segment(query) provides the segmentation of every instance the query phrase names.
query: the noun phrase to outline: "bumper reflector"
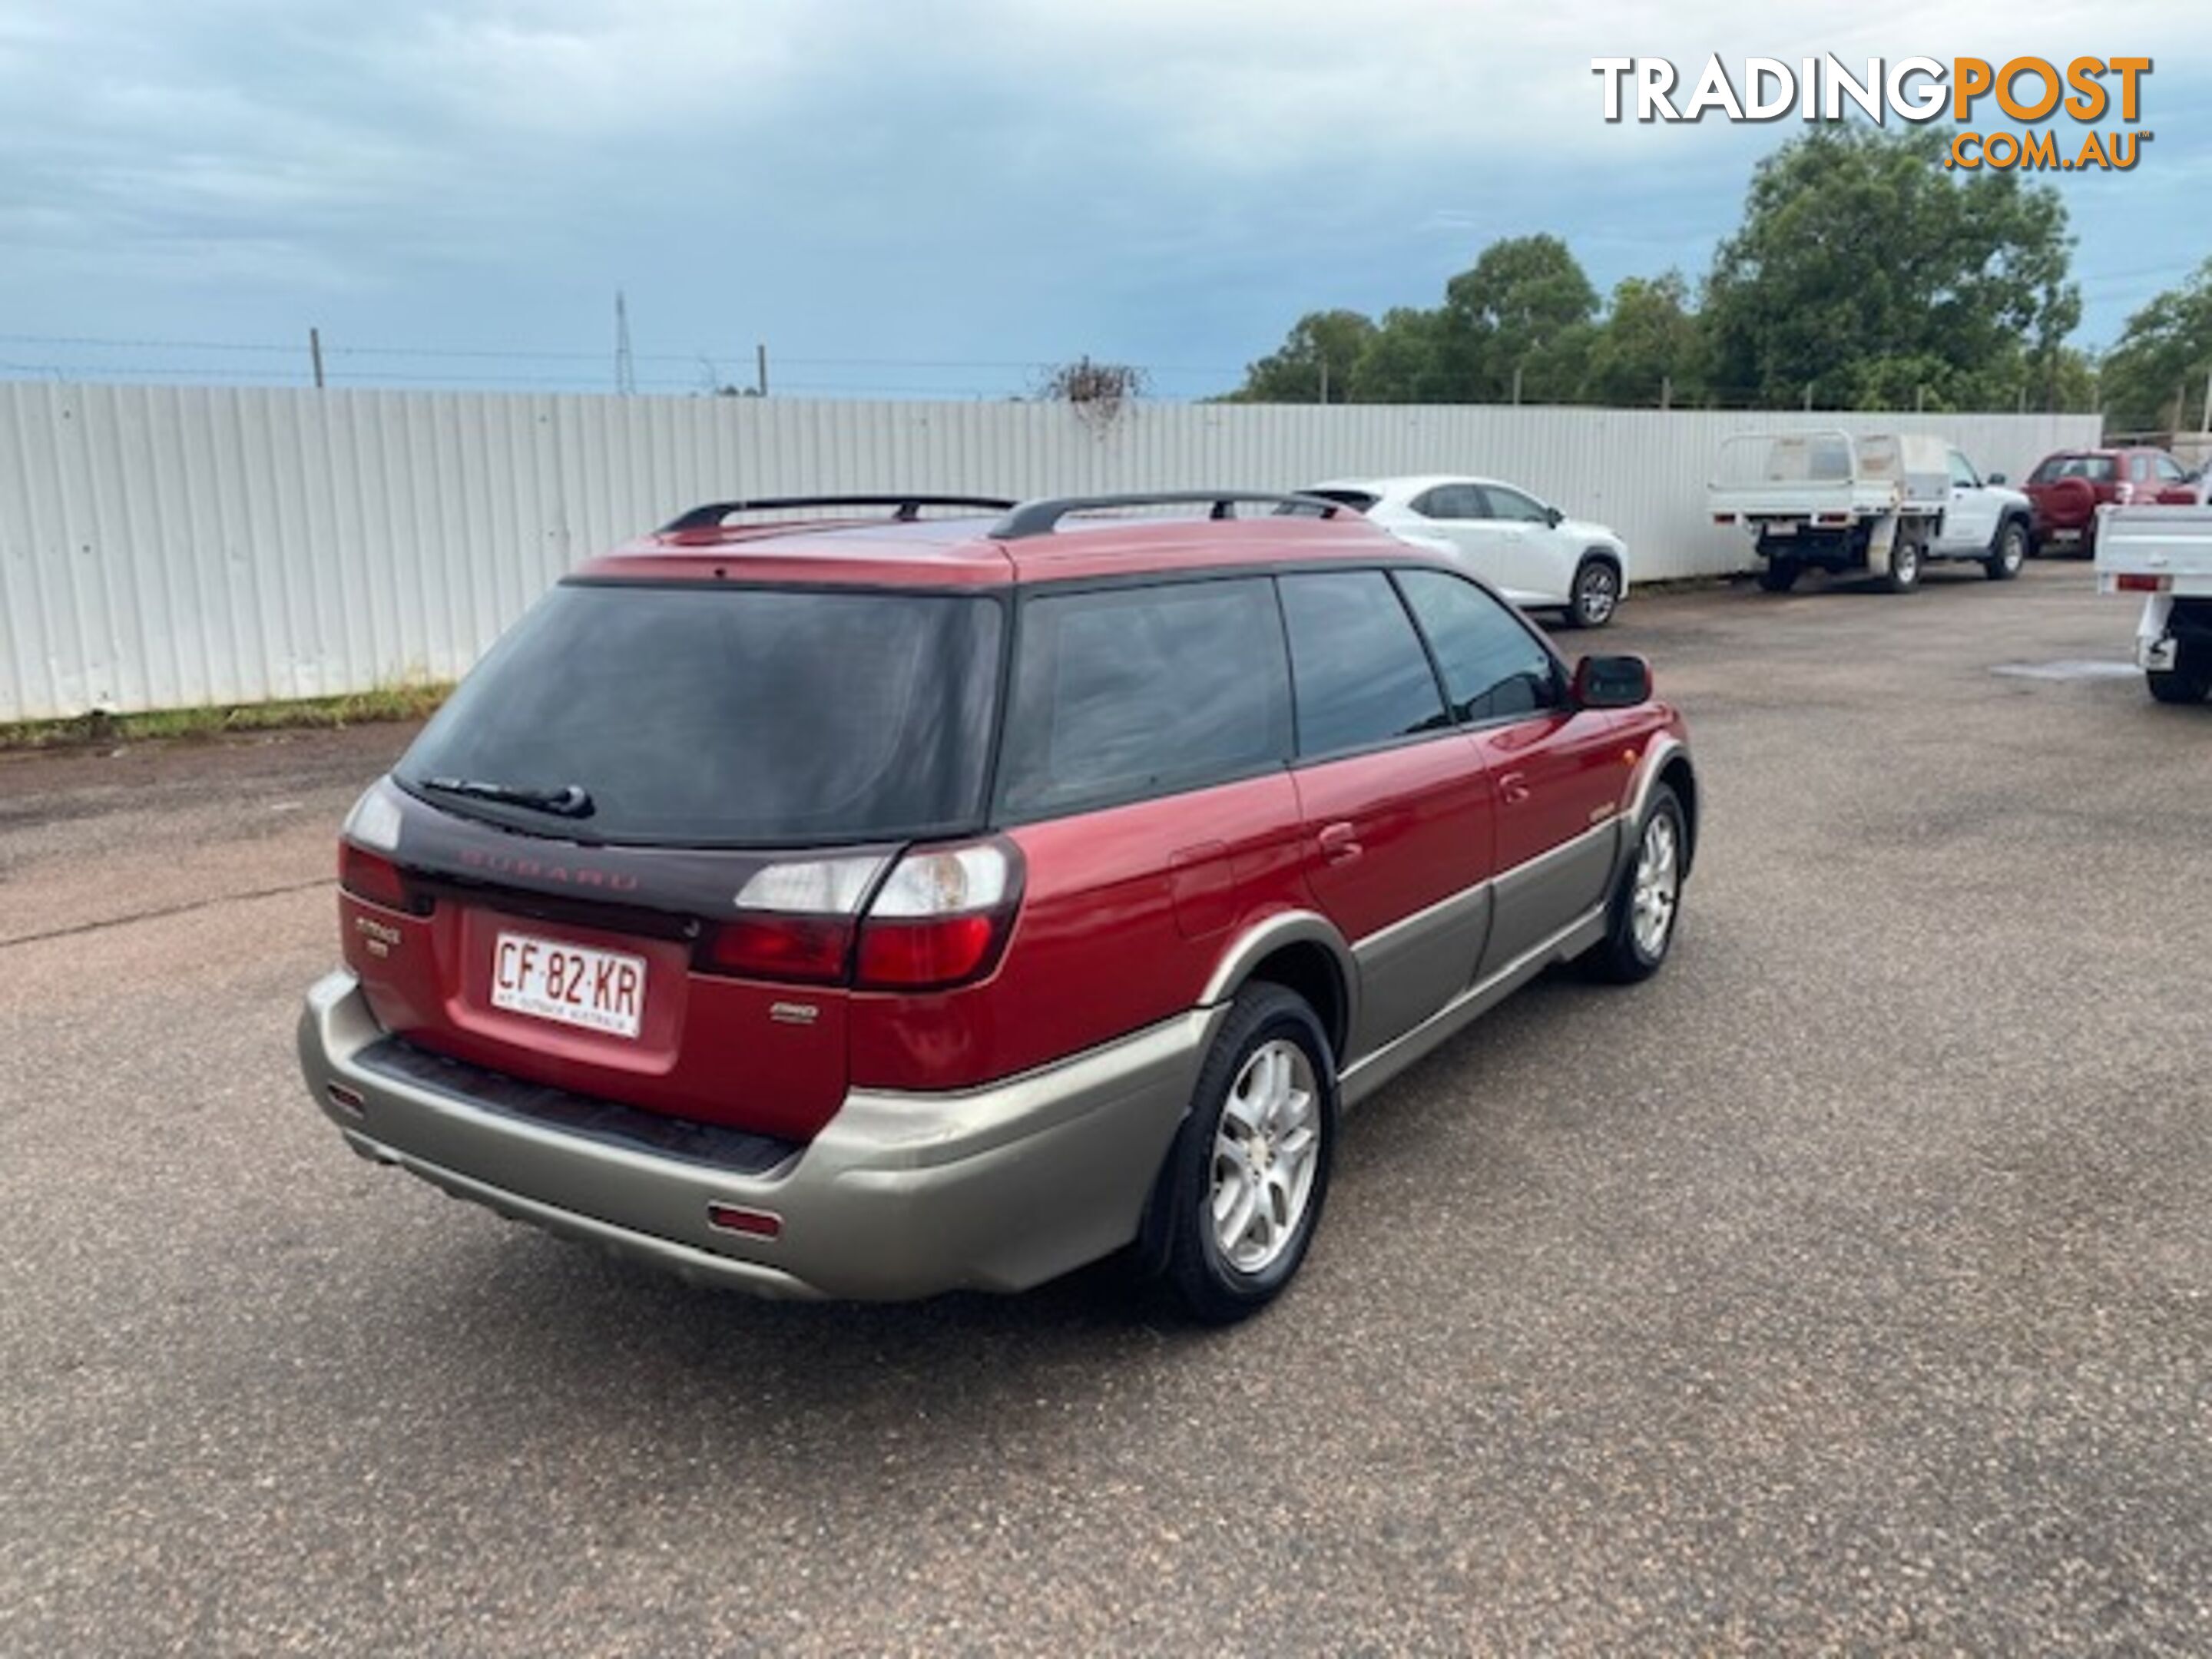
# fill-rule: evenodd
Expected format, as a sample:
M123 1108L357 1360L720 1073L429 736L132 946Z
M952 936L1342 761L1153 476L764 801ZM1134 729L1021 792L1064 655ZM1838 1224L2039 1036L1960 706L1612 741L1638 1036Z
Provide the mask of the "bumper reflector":
M710 1202L707 1207L708 1224L714 1229L770 1240L781 1236L781 1218L774 1213L717 1202Z
M356 1091L344 1085L333 1081L326 1084L325 1093L330 1101L343 1111L356 1118L365 1117L365 1102L363 1097Z
M2120 573L2114 579L2116 591L2156 593L2170 591L2172 579L2170 574L2158 574Z

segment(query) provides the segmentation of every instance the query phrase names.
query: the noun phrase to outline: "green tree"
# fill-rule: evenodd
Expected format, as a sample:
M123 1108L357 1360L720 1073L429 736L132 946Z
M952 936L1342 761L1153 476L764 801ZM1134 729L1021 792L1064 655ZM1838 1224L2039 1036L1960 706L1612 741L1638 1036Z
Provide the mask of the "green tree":
M1615 287L1605 318L1591 342L1581 392L1583 402L1623 406L1653 406L1668 396L1674 404L1694 404L1702 397L1705 348L1701 319L1692 306L1687 283L1679 272L1670 271L1655 279L1626 277Z
M1410 404L1448 401L1449 394L1439 345L1440 313L1413 307L1395 307L1387 313L1355 365L1352 385L1354 401Z
M1351 400L1354 368L1378 330L1364 314L1346 308L1307 313L1294 325L1282 347L1248 367L1244 383L1232 397L1237 401L1285 403L1340 403Z
M1494 241L1468 270L1449 279L1436 334L1441 371L1453 402L1500 402L1513 397L1517 370L1523 402L1570 402L1577 392L1595 335L1598 295L1564 240L1547 234Z
M1719 247L1704 306L1716 393L1724 399L1792 407L1812 388L1817 403L1840 407L1909 407L1921 395L1940 408L2011 407L2024 391L2039 407L2057 398L2063 340L2080 320L2080 292L2068 278L2070 242L2063 205L2050 185L2024 184L2016 172L1985 169L1962 175L1942 168L1943 131L1837 126L1814 130L1759 163L1740 229Z
M2179 288L2160 293L2130 318L2120 340L2102 362L2100 380L2108 422L2120 430L2140 431L2178 427L2194 429L2201 421L2208 374L2212 374L2212 259L2208 259Z

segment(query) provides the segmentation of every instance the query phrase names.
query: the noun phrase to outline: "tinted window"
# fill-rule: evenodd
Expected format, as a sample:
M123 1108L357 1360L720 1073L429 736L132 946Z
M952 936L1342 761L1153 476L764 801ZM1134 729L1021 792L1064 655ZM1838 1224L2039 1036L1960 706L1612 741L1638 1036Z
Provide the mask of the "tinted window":
M1978 487L1980 481L1973 467L1962 454L1952 450L1948 455L1950 480L1954 485L1968 488Z
M1481 493L1475 486L1462 484L1443 484L1432 487L1412 503L1414 511L1428 518L1443 520L1477 520L1489 516Z
M1488 499L1489 509L1486 516L1501 520L1548 523L1548 515L1543 505L1519 491L1497 485L1488 485L1484 491Z
M941 833L980 823L1002 622L1001 605L988 598L565 584L555 588L503 639L418 738L396 770L402 782L419 789L428 778L463 778L530 789L585 788L595 809L574 821L434 793L438 805L544 830L617 842L765 844Z
M1346 751L1444 726L1448 723L1432 670L1413 625L1388 578L1376 570L1285 576L1280 585L1294 669L1299 751L1308 757Z
M1290 750L1289 684L1279 617L1268 580L1259 578L1033 597L1024 604L1004 762L1003 805L1014 817L1041 816L1207 785L1283 762Z
M2110 455L2055 454L2040 463L2029 481L2037 483L2049 483L2070 477L2078 477L2098 482L2108 482L2117 477L2116 460Z
M1456 718L1480 721L1534 713L1557 706L1561 699L1553 657L1504 604L1474 584L1439 572L1402 571L1397 578L1437 656Z
M1304 489L1296 493L1335 501L1363 514L1370 510L1381 498L1372 492L1355 489L1323 488ZM1307 509L1285 502L1274 509L1279 515L1294 515L1304 513Z

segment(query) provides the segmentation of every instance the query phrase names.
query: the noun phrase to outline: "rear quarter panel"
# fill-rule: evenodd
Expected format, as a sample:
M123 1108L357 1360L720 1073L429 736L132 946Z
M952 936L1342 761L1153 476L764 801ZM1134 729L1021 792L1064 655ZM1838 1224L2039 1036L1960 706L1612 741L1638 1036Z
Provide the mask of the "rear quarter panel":
M850 1008L850 1048L854 1083L887 1090L968 1087L1048 1065L1188 1010L1201 1002L1215 969L1237 939L1271 916L1311 907L1302 875L1297 793L1288 773L1275 772L1228 785L1011 829L1026 863L1025 895L1002 962L987 981L932 995L853 994Z

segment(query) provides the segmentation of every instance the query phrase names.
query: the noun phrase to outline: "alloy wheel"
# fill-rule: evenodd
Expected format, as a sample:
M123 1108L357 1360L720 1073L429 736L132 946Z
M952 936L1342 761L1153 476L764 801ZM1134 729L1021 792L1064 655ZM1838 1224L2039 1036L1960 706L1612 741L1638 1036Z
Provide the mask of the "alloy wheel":
M1322 1103L1311 1062L1298 1043L1278 1037L1259 1046L1247 1059L1228 1093L1216 1131L1209 1204L1215 1240L1224 1260L1240 1273L1258 1274L1273 1264L1296 1239L1311 1200L1320 1142Z

